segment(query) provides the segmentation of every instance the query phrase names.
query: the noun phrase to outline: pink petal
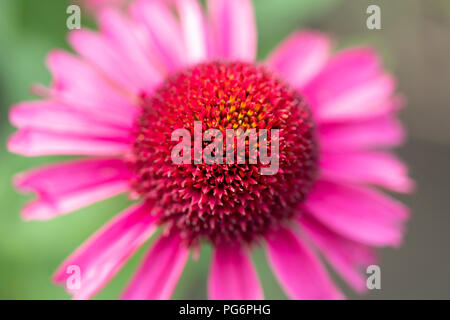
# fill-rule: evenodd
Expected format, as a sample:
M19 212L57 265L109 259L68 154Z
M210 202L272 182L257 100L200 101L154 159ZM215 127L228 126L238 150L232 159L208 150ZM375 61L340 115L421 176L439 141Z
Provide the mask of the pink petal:
M335 151L358 150L365 148L395 146L401 144L404 140L405 136L403 128L399 121L393 115L389 114L384 116L362 121L341 123L325 124L320 125L318 131L321 148L325 151Z
M150 49L145 46L146 42L139 39L139 34L135 26L117 11L113 9L105 9L100 15L99 21L101 30L110 42L115 51L119 53L125 60L127 66L133 74L139 88L147 92L151 92L162 80L162 75L150 58Z
M244 248L238 245L221 244L216 246L211 266L209 281L209 298L215 300L259 300L263 299L263 292L251 260Z
M248 61L252 62L256 59L257 41L257 35L256 24L252 4L250 0L207 0L208 7L214 31L214 36L217 41L218 52L219 58L234 60Z
M53 94L57 100L62 100L71 106L75 109L81 109L85 112L90 113L101 119L108 119L108 121L129 127L133 124L136 115L140 109L131 101L131 98L122 93L110 83L108 79L102 76L89 65L81 60L70 54L63 51L52 51L47 58L47 64L53 75Z
M370 79L380 74L381 69L381 63L379 58L374 50L370 48L351 48L340 52L329 60L327 64L320 74L305 88L306 93L313 90L313 89L325 87L339 89L346 89L350 85Z
M276 71L296 89L302 90L306 84L310 82L322 69L326 63L329 57L329 53L330 45L328 37L322 34L308 31L304 32L297 32L288 37L271 55L267 61L267 65Z
M190 63L193 64L206 60L208 56L208 38L205 18L203 15L202 9L197 0L177 0L176 2L181 23L181 28L183 32L185 45L186 45L186 54Z
M27 206L23 211L24 218L28 220L41 220L53 218L73 211L105 199L127 191L129 188L129 181L132 175L125 162L119 159L90 159L88 160L79 160L61 163L49 166L38 168L18 175L14 178L15 186L19 189L25 192L33 192L37 194L38 198Z
M395 89L395 83L392 77L385 75L380 65L379 59L371 49L365 48L360 49L352 49L344 51L336 56L324 67L322 71L305 89L303 93L312 107L316 120L321 122L365 118L380 115L391 109L392 105L387 102Z
M7 147L9 151L26 156L61 155L80 155L103 156L111 156L122 155L130 150L131 144L128 138L124 138L104 137L86 134L71 134L54 132L37 129L21 129L9 138Z
M134 74L133 68L129 68L130 62L118 52L113 44L105 38L105 36L98 33L82 29L84 30L74 30L69 35L69 41L72 47L85 59L98 69L119 88L122 88L128 92L135 95L140 92L142 83L139 80Z
M349 88L344 92L331 95L328 101L321 101L319 109L315 114L316 120L320 122L357 119L372 117L384 114L397 108L396 104L388 100L394 92L396 85L393 77L382 75L377 77Z
M175 71L186 64L186 50L183 42L182 31L178 22L169 8L160 1L152 1L138 0L130 5L131 14L135 20L141 23L152 47L154 48L153 53L158 60L163 64L167 71Z
M304 205L308 212L325 225L346 237L369 245L380 246L399 246L402 240L403 224L409 215L408 209L400 203L369 188L335 183L330 181L320 180L315 185L308 195L308 199Z
M276 276L286 292L292 299L303 300L311 300L322 299L326 300L337 299L343 299L342 295L334 285L328 275L327 272L319 260L303 241L296 236L291 230L281 228L266 237L267 245L267 253L270 264Z
M349 284L358 292L363 292L367 290L365 275L363 271L369 265L375 263L375 253L373 249L368 246L359 243L346 238L332 231L308 214L302 214L299 219L302 229L306 234L319 249L325 257L330 263Z
M95 295L121 268L132 254L148 240L156 229L156 223L157 217L151 214L151 209L145 205L136 205L126 210L103 227L98 231L69 257L60 267L54 276L54 281L59 284L64 284L70 276L67 271L70 266L77 266L80 271L80 288L76 290L70 288L66 288L70 293L74 295L74 299L88 299Z
M342 180L350 182L375 184L399 192L411 192L414 187L414 182L408 176L408 171L406 166L396 157L386 152L354 152L330 153L324 152L321 154L320 165L322 176L336 180Z
M175 287L187 261L189 252L187 248L183 245L182 240L178 235L171 235L167 236L162 236L153 246L144 260L141 266L121 298L128 300L165 300L170 299Z
M34 129L71 134L88 134L106 137L126 138L130 138L130 133L132 129L131 123L128 127L118 125L94 115L84 110L77 109L54 101L34 101L21 103L13 107L10 113L10 120L12 124L22 129Z

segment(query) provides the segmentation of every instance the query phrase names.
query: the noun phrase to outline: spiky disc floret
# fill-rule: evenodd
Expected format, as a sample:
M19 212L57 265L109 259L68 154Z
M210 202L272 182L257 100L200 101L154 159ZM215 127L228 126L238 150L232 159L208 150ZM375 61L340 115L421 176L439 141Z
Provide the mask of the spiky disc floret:
M191 245L203 239L216 243L222 241L252 242L271 228L275 228L295 214L297 205L303 201L315 178L317 165L317 148L314 136L314 126L305 102L297 92L261 66L238 62L212 62L195 66L171 76L152 96L143 97L142 112L137 122L132 160L135 176L132 182L133 189L136 194L154 203L161 216L160 222L181 233ZM182 128L188 129L193 136L194 121L202 121L203 132L212 127L221 130L225 136L225 129L279 129L279 171L274 175L260 175L261 163L253 164L173 164L170 151L178 143L171 141L172 131Z

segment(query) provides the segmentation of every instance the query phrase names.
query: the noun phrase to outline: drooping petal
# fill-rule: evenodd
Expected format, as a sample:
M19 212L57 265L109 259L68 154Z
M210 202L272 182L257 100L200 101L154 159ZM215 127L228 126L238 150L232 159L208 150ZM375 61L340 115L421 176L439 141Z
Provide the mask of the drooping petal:
M73 211L105 199L127 191L129 188L129 182L132 174L123 160L117 159L90 159L88 160L79 160L62 163L35 169L15 176L14 181L17 188L25 192L33 192L37 194L37 199L26 206L23 211L23 217L28 220L41 220L53 218Z
M266 63L269 67L277 72L295 88L301 91L304 87L312 79L320 72L326 63L329 57L329 53L330 45L328 37L322 34L310 31L304 31L302 32L297 32L288 37L270 56Z
M94 135L84 134L75 134L61 133L36 129L21 129L9 138L7 147L9 151L15 153L30 157L48 155L79 155L102 156L113 156L122 155L130 150L131 145L128 138L103 137Z
M346 237L369 245L378 246L397 246L401 245L403 230L403 224L409 215L408 209L400 203L376 191L366 187L342 184L323 180L318 180L310 192L304 206L308 212L325 225Z
M315 117L316 121L322 122L368 118L383 114L395 107L389 100L395 89L395 82L393 78L385 74L382 69L378 58L372 50L367 48L351 49L344 51L332 58L322 71L302 92L311 106Z
M391 114L374 118L369 120L352 122L321 124L318 129L319 140L321 148L325 151L342 151L368 149L370 148L394 146L398 145L404 141L405 135L402 124Z
M176 2L181 24L181 28L183 32L185 45L189 63L194 64L203 61L208 58L208 36L205 18L198 0L177 0Z
M382 75L348 89L348 91L337 94L332 97L326 102L321 102L319 110L315 114L315 118L320 122L354 119L360 119L377 116L381 115L394 110L397 108L395 102L388 101L395 89L395 81L391 76Z
M9 114L11 123L21 129L33 129L70 134L87 134L106 137L117 138L130 138L130 133L132 128L131 123L129 126L119 125L108 119L103 119L93 114L82 109L77 109L61 103L53 101L32 101L21 103L13 107Z
M288 229L281 228L266 237L268 260L277 278L284 289L289 296L294 299L310 300L321 299L341 299L343 297L332 282L320 261L301 239Z
M252 4L250 0L208 0L207 2L213 31L217 46L217 51L219 58L253 62L256 56L257 44L257 35L256 24Z
M169 8L160 1L152 1L138 0L130 5L130 11L135 20L141 23L152 47L152 52L157 60L161 62L165 69L171 72L175 71L186 64L186 52L182 36L182 30L179 23L175 18Z
M100 119L108 120L110 122L129 127L133 124L135 117L139 110L135 103L132 102L132 98L121 92L120 88L116 87L106 78L101 75L92 67L78 58L64 51L55 50L48 55L47 64L53 76L52 92L55 99L63 101L75 109L80 109L95 116Z
M162 75L153 62L150 57L150 48L145 48L146 41L140 41L136 27L119 12L110 8L103 10L100 16L99 21L102 32L112 44L114 49L118 52L126 59L129 69L133 71L134 76L139 85L140 89L150 93L162 80Z
M182 240L178 234L173 234L168 236L163 236L157 240L148 253L138 271L124 293L121 299L130 300L166 300L170 298L187 261L189 252L182 242Z
M347 88L353 84L373 78L374 76L379 75L382 68L380 60L376 53L373 49L364 47L362 48L352 48L344 50L334 56L330 59L325 67L317 77L305 88L305 92L313 91L314 89L326 87L329 88L336 87L335 90L339 91Z
M116 51L110 41L103 35L99 33L84 29L72 31L69 35L69 42L76 51L93 66L114 82L119 87L134 95L138 94L141 89L141 83L138 78L134 76L133 69L129 67L129 63L126 58L122 57L120 53Z
M322 152L320 161L321 175L325 177L350 182L375 184L398 192L411 192L414 187L414 182L408 176L408 172L407 168L400 160L390 153L384 152Z
M339 273L356 291L361 292L366 291L367 287L363 269L376 262L376 256L374 250L370 247L344 237L326 227L310 215L306 213L299 216L299 222L304 232L319 249L329 262Z
M211 267L209 278L209 298L215 300L258 300L263 299L263 292L249 255L241 245L220 244L215 247Z
M132 207L126 210L112 220L96 233L70 256L60 267L54 276L54 281L59 284L64 284L71 275L68 271L71 266L77 267L80 272L80 280L78 288L66 288L69 292L73 294L74 299L88 299L95 295L121 268L131 255L151 237L155 230L157 217L151 213L149 206L140 204Z

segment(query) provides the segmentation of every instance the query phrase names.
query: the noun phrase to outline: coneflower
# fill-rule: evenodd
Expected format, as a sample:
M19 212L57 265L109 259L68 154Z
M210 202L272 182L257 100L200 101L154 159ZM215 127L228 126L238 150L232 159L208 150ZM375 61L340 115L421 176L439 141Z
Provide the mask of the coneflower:
M51 165L18 175L14 182L20 190L35 192L38 198L24 208L23 217L28 220L44 220L60 216L121 193L128 193L135 203L101 229L62 264L54 277L55 283L64 284L68 276L67 267L75 265L81 269L81 287L68 289L76 299L87 299L96 294L119 270L131 255L161 227L164 231L152 245L141 266L121 298L128 299L169 299L191 251L203 245L214 246L207 292L212 299L262 299L263 293L249 254L254 247L264 244L272 270L289 297L296 299L336 299L344 297L331 281L316 252L320 252L355 290L364 291L366 282L360 269L374 262L374 247L400 245L408 212L404 206L374 188L381 187L398 192L409 192L413 185L402 162L382 149L400 144L405 136L396 116L402 100L395 94L395 80L384 71L376 54L369 48L353 48L331 55L329 37L313 31L296 32L280 45L265 61L255 62L257 39L252 6L250 0L209 0L207 15L196 0L161 1L157 0L138 0L131 3L126 14L111 7L98 13L100 31L78 30L70 33L69 40L77 55L61 51L51 52L47 61L54 80L44 100L20 103L10 111L11 122L20 129L8 140L9 151L28 156L55 155L76 155L84 158ZM279 166L274 174L264 175L260 170L268 165L260 161L241 163L174 163L170 155L177 142L171 140L174 130L184 129L194 135L195 122L201 122L201 130L215 129L227 136L226 130L278 130L278 154L274 154ZM242 156L249 158L248 147Z

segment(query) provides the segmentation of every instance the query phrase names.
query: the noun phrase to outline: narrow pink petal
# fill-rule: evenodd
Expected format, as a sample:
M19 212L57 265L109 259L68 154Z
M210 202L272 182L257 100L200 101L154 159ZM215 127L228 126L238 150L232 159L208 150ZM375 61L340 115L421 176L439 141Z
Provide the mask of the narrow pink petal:
M193 64L206 60L208 57L208 38L205 18L198 0L177 0L176 2L183 32L186 49L186 54L190 63Z
M331 59L321 72L302 92L312 107L317 122L318 121L344 120L365 117L371 117L382 114L390 106L387 101L395 89L395 84L392 78L385 75L381 66L379 60L374 51L368 48L358 48L346 50L342 52Z
M400 160L393 155L385 152L360 152L322 152L320 161L321 175L328 178L346 181L350 182L375 184L398 192L411 192L414 187L414 182L408 176L408 169Z
M209 298L215 300L258 300L263 299L263 292L258 277L248 253L244 248L239 245L221 244L215 247L209 278Z
M270 56L266 62L268 66L277 72L295 88L301 91L322 69L325 65L329 57L330 43L328 37L322 34L310 31L297 32L288 37Z
M123 295L121 299L130 300L165 300L170 299L183 270L188 258L189 252L182 242L182 240L179 235L173 234L174 235L164 236L157 240L145 258L141 266Z
M330 94L330 96L322 99L319 103L319 107L315 114L315 119L319 122L358 119L378 116L397 109L397 105L389 100L394 92L396 85L393 77L381 75L367 81L356 84L342 92Z
M308 214L302 214L298 219L302 229L306 234L319 249L329 262L349 284L358 292L363 292L367 290L365 275L364 271L367 266L375 263L375 251L370 247L346 238L332 231Z
M74 299L89 299L105 286L109 281L121 268L132 254L148 240L156 229L156 223L157 217L151 214L151 209L145 205L135 205L122 213L116 217L98 231L69 257L60 267L55 273L53 278L56 283L64 285L71 275L68 271L70 266L75 266L79 268L81 277L79 289L65 288L73 295Z
M139 80L134 74L133 69L129 67L129 61L118 52L113 44L103 35L99 33L83 29L81 30L74 30L69 35L69 41L72 47L85 59L98 69L119 87L133 94L138 94L142 88Z
M403 128L400 122L393 115L389 114L383 116L363 121L324 124L320 125L318 131L321 148L325 151L335 151L358 150L379 147L395 146L401 144L404 140L405 136Z
M403 224L409 215L408 209L400 203L374 190L365 187L340 184L323 180L317 181L313 189L308 195L308 199L304 205L308 212L324 224L344 236L369 245L380 246L399 246L402 240Z
M131 98L122 93L118 87L114 87L112 83L106 78L101 75L87 63L72 55L63 51L56 50L50 53L47 59L47 64L53 76L53 83L52 87L54 97L58 100L62 100L71 106L76 109L81 109L85 112L89 112L101 119L110 120L108 121L130 127L134 122L135 117L139 109L131 100Z
M103 119L85 110L73 108L58 102L52 101L35 101L31 102L24 102L14 106L10 112L10 120L12 124L22 129L38 129L63 133L82 134L88 134L107 137L129 138L132 126L121 126L113 123L107 119Z
M291 230L281 228L266 237L268 260L274 272L280 283L286 292L292 299L303 300L311 300L322 299L326 300L337 299L343 299L342 295L331 281L324 267L320 261L301 239L296 236Z
M253 10L253 6L250 0L207 0L211 20L214 30L214 35L217 40L218 52L219 58L234 60L249 61L251 62L255 60L257 47L257 35L256 24Z
M146 41L140 41L138 32L135 25L130 22L118 11L111 9L105 9L100 15L99 21L102 32L107 38L115 50L125 59L127 66L133 73L134 77L137 82L140 89L150 92L162 81L162 75L153 62L150 55L150 48L145 48Z
M382 69L381 63L379 58L374 50L370 48L352 48L350 49L344 50L331 58L325 67L317 77L305 88L305 92L307 92L326 87L331 89L335 86L335 90L340 90L348 88L350 85L370 79L379 74Z
M24 218L28 220L40 220L53 218L63 214L71 212L94 203L127 191L132 174L127 165L122 159L89 159L87 160L78 160L60 163L54 165L42 167L23 173L19 174L14 178L15 186L20 190L26 192L32 192L37 194L37 198L24 209L23 214Z
M164 66L167 71L175 71L186 64L186 52L182 36L182 31L179 23L169 8L160 1L154 1L138 0L130 5L130 11L135 20L142 24L151 45L154 49L153 54Z
M122 155L130 150L131 144L128 138L124 138L104 137L86 134L71 134L54 132L35 129L21 129L9 138L7 147L10 152L32 157L34 156L55 155L79 155L102 156L111 156Z

